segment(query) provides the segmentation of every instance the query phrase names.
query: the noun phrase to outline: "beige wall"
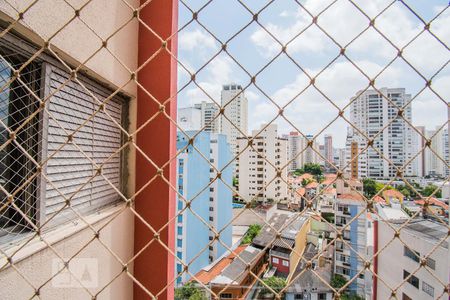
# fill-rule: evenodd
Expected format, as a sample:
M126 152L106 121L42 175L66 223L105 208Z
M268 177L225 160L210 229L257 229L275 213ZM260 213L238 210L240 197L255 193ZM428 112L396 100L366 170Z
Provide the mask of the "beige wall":
M295 246L292 252L291 251L290 262L290 271L291 271L288 277L288 282L290 281L299 262L301 257L303 254L306 246L307 240L307 234L310 230L311 225L310 220L311 219L307 219L299 231L296 236L295 242Z
M403 243L398 239L391 240L395 233L390 226L384 222L379 221L378 236L378 249L383 249L378 258L378 276L383 280L378 280L378 288L377 299L389 299L391 295L391 290L399 285L403 282L403 269L411 273L419 267L418 263L404 255L404 243L409 246L412 250L419 252L422 257L433 252L430 256L436 263L436 270L421 268L414 274L420 281L418 289L406 282L397 290L397 298L402 299L402 292L414 299L433 299L423 291L422 288L424 282L434 287L434 298L436 299L442 292L444 288L443 283L448 283L448 271L450 266L448 249L441 246L436 247L437 241L428 240L412 231L405 229L400 230L400 237ZM446 299L447 294L444 294L443 299Z
M80 17L87 25L76 18L60 32L61 27L73 17L75 13L73 8L63 1L47 0L40 0L25 13L22 23L15 25L14 30L36 44L41 45L50 39L51 47L59 57L73 66L83 63L84 69L89 75L106 84L114 90L120 87L122 92L131 97L129 108L130 133L136 128L136 85L128 82L130 78L130 72L135 71L137 67L138 22L134 19L126 24L132 18L133 12L122 0L95 0L82 9ZM14 265L20 272L9 266L0 272L0 299L30 299L35 291L18 273L25 275L35 288L43 284L52 276L52 263L57 257L50 247L35 239L14 256ZM134 216L128 209L119 215L100 232L101 241L124 261L129 260L133 254ZM93 238L93 231L85 227L83 222L79 221L68 226L60 227L45 236L45 240L51 242L57 252L65 258L71 257ZM122 265L105 248L98 240L94 240L75 257L80 258L89 258L98 262L99 284L91 289L94 294L122 271ZM124 272L99 295L99 299L132 299L132 280ZM59 288L49 281L40 291L41 299L90 299L89 294L82 288ZM9 0L0 2L0 19L9 22L18 18L18 12L22 12L33 0ZM85 217L96 229L113 217L109 214L118 211L120 206ZM127 185L127 195L133 195L135 178L134 173L135 158L134 149L131 149L128 158L129 175ZM124 27L109 40L107 47L113 54L103 49L91 57L102 45L102 41L123 26ZM87 2L83 0L67 0L77 9ZM133 8L138 6L139 0L126 0ZM0 265L4 266L6 261L0 256ZM13 253L11 248L8 253Z
M90 270L91 275L98 274L98 280L95 287L90 288L91 293L95 294L116 276L120 275L112 284L100 293L98 299L132 299L133 285L131 279L125 273L120 274L123 266L97 239L88 244L93 237L93 231L88 228L81 229L82 225L69 225L44 236L45 240L51 242L55 251L66 260L76 254L75 258L88 259L97 262L98 267ZM42 285L52 277L52 268L54 263L59 261L57 256L53 250L38 241L34 240L28 244L14 256L14 264L18 272L11 266L0 272L0 283L1 299L7 300L24 299L31 299L34 293L32 286L36 288ZM134 221L133 214L127 210L113 218L122 207L116 207L94 217L90 216L86 219L94 224L94 228L98 229L111 219L114 220L100 231L100 240L123 261L127 262L133 255L133 241ZM50 281L40 290L41 299L90 299L89 294L81 287L68 288L58 286L58 282ZM19 275L20 271L30 281L31 285ZM77 254L80 249L88 243L87 247ZM1 266L6 262L1 259ZM15 249L9 249L10 254Z
M134 19L126 25L109 40L107 47L114 55L103 49L90 59L88 58L102 46L102 40L107 38L131 19L134 12L121 0L94 0L81 10L80 19L76 18L64 27L74 16L74 9L63 1L47 0L40 0L25 12L22 24L27 28L17 26L13 28L24 34L34 42L40 44L48 39L62 57L66 59L70 58L80 62L84 62L89 59L86 63L86 67L91 70L91 75L98 75L115 86L122 87L130 78L130 74L127 68L134 71L137 65L138 22ZM3 14L2 19L6 19L5 14L14 19L18 19L18 12L24 11L33 1L29 0L9 0L0 2L0 10ZM129 84L123 89L132 96L136 96L136 85ZM67 0L74 8L78 9L87 1L77 0ZM139 0L126 0L133 7L138 7ZM27 29L32 29L32 32L27 32ZM81 18L87 25L82 23ZM63 26L64 30L59 31Z

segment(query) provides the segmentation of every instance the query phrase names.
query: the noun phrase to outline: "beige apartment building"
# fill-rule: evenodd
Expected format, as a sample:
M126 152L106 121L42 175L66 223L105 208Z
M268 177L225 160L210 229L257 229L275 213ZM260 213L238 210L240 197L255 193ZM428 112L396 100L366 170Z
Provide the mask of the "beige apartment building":
M252 131L253 146L248 148L249 140L242 138L237 140L238 152L243 151L238 158L237 166L237 177L239 185L238 190L240 197L245 201L250 201L254 199L261 200L271 200L278 201L287 199L287 168L284 168L287 162L287 140L279 137L276 124L271 124L267 126L262 124L261 129Z

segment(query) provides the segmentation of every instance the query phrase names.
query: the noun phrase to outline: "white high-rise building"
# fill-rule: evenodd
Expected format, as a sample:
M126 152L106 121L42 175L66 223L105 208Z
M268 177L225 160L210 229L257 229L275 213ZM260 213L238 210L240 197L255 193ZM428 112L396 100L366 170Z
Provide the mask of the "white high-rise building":
M289 135L284 135L283 138L287 139L287 157L288 161L291 161L288 168L291 171L302 168L306 163L318 163L320 157L316 151L320 151L317 142L314 141L312 146L315 150L315 151L310 147L308 147L308 140L313 138L310 134L305 137L301 135L297 132L290 132Z
M324 156L326 160L325 162L325 166L328 170L333 169L334 169L331 164L332 164L334 160L333 143L332 136L327 134L327 135L324 136Z
M237 155L236 149L237 141L236 143L237 138L244 137L248 134L248 102L241 85L233 84L225 85L224 84L221 95L221 104L224 108L224 115L220 116L221 120L220 121L221 133L226 135L232 151L233 155Z
M198 130L200 130L201 126L201 110L194 107L186 107L184 108L179 108L177 112L177 123L180 128L185 131Z
M238 191L240 196L247 201L254 199L263 200L272 200L279 201L287 198L287 168L284 168L287 162L287 140L283 138L278 137L277 124L270 124L263 131L259 133L260 129L252 132L253 140L253 147L248 147L248 138L237 138L237 151L245 149L239 157L237 165L238 167ZM280 177L276 177L278 172L281 172ZM266 127L263 124L261 128Z
M367 146L367 138L374 138L373 145L377 150L371 147L359 154L358 159L358 177L387 178L391 178L397 175L397 171L395 166L402 167L412 158L414 150L412 128L406 123L405 119L411 122L411 105L408 105L402 112L402 118L399 114L398 108L401 108L408 103L411 98L411 94L406 94L404 88L380 88L381 95L377 90L367 90L357 97L352 99L350 120L363 134L355 130L350 130L347 141L347 148L352 142L356 142L360 150ZM414 164L409 163L404 169L402 173L406 176L414 176ZM348 148L347 153L352 152Z
M212 102L201 101L203 102L199 103L198 103L193 106L201 111L201 125L204 130L210 132L215 133L219 133L220 131L220 125L221 117L216 117L219 115L219 111L220 109L218 105Z
M449 171L447 166L449 158L448 141L448 129L440 129L439 127L434 130L426 130L425 135L426 139L430 139L431 143L430 148L426 147L424 152L425 158L425 163L424 170L425 176L429 175L432 176L438 176L442 177L447 176Z

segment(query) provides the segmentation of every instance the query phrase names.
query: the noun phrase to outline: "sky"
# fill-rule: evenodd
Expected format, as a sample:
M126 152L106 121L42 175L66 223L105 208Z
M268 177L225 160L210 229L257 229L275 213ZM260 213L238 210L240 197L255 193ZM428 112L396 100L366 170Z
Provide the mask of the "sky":
M411 103L413 125L432 129L447 122L447 104L450 97L450 10L448 1L436 0L408 0L404 1L418 16L413 13L401 1L375 0L370 1L352 0L371 18L376 16L375 27L398 48L404 47L403 56L408 62L396 57L398 52L382 35L371 27L360 35L369 25L369 20L348 0L339 0L332 4L333 0L298 0L304 8L293 0L264 1L260 0L183 0L179 8L179 66L178 71L179 107L186 107L202 101L211 101L210 97L220 104L220 93L223 84L236 83L248 87L245 91L249 107L249 130L257 129L264 123L272 121L279 112L275 104L285 106L284 115L289 122L278 117L274 122L278 124L280 133L296 131L317 136L318 142L323 143L324 133L333 135L334 147L344 147L348 123L340 118L333 122L339 110L345 107L356 93L368 86L369 81L364 74L371 78L383 71L376 79L375 87L402 87L415 98ZM426 87L424 91L425 81L421 75L428 79L432 78L431 87L442 99ZM432 20L430 30L440 41L427 31L422 32L425 24ZM209 2L198 14L198 21L192 21L192 11L198 11ZM339 55L341 46L346 48L345 52L351 61ZM305 72L315 79L316 88L309 86L310 81ZM273 37L283 44L287 44L286 53L280 53L282 47ZM258 23L252 22L254 14L264 8L258 15ZM192 82L189 72L196 73L196 84ZM311 25L312 16L318 16L317 25ZM226 53L222 49L223 43L227 44ZM256 75L255 85L250 79ZM349 114L349 107L344 111ZM327 34L320 30L319 25Z

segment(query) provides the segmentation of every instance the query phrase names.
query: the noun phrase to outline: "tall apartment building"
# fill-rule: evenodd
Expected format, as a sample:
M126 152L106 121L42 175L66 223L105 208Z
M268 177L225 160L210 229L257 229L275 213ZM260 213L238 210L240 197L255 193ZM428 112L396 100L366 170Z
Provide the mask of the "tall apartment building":
M448 293L443 293L445 286L448 282L450 266L449 256L448 229L444 224L430 220L416 219L410 221L404 220L380 220L374 222L374 250L384 249L375 257L374 264L378 276L373 278L374 300L391 299L392 292L390 287L399 287L396 291L396 298L401 299L429 299L448 298ZM400 238L392 239L395 233L394 229L399 229L401 225ZM421 261L427 256L424 267L420 267ZM390 285L388 286L382 282L379 278Z
M283 139L287 139L287 157L288 161L291 161L288 167L288 170L291 171L302 168L306 163L319 163L320 158L317 152L320 151L320 147L316 141L313 141L312 148L313 146L314 150L310 147L308 147L308 141L313 139L312 135L303 136L297 132L294 131L289 133L288 135L283 135Z
M233 84L224 85L221 94L221 103L222 107L225 107L224 114L220 116L221 118L220 123L221 133L226 135L231 147L233 155L236 155L237 138L244 137L248 134L248 102L241 85Z
M417 175L417 176L422 177L426 176L425 172L426 158L426 150L422 151L426 144L426 130L424 126L416 126L417 131L413 132L414 137L415 135L414 142L416 145L417 152L421 151L420 152L416 158L415 161L416 161Z
M352 140L346 144L351 146L351 141L357 142L359 149L365 149L367 142L365 135L370 139L374 137L373 146L382 154L381 156L372 146L358 156L358 177L389 178L396 176L396 167L402 167L413 155L414 148L412 134L412 128L406 123L405 119L411 122L411 105L406 106L402 113L403 118L399 117L398 108L402 108L411 99L411 95L405 93L405 88L381 88L380 92L373 90L368 90L356 97L352 98L350 121L365 134L364 135L354 130L350 135ZM409 176L415 175L413 165L410 164L404 168L404 175ZM388 160L392 161L393 165L388 162Z
M429 148L427 147L424 152L424 175L446 177L449 171L448 169L449 153L448 136L448 132L447 128L441 130L439 127L434 130L425 130L425 136L427 140L431 140L431 144Z
M177 112L177 124L181 129L185 131L194 130L200 130L201 127L202 129L201 118L201 110L194 107L186 107L184 108L179 108Z
M232 184L231 166L222 171L221 177L224 182L217 180L212 183L208 189L204 189L216 175L215 171L211 164L220 170L231 159L231 153L224 135L201 132L196 136L194 144L195 148L189 144L189 138L182 134L178 133L177 150L185 149L177 157L177 184L178 192L188 201L193 200L189 209L182 211L185 206L184 198L178 197L177 202L176 236L175 244L177 257L185 263L190 263L189 268L190 272L195 274L211 262L225 253L225 247L215 242L211 245L207 245L213 240L214 235L199 217L219 231L232 219L232 193L224 183ZM220 240L230 248L232 244L231 227L227 227L221 234ZM177 280L177 286L190 280L189 274L184 273ZM184 268L178 260L176 266L176 274L180 274ZM187 131L188 136L193 136L197 131ZM208 247L208 251L203 250Z
M338 230L342 230L343 234L342 238L345 242L338 239L335 245L335 257L334 272L343 276L348 280L356 276L358 277L350 284L348 289L352 292L364 297L367 293L366 284L366 274L357 275L360 270L364 269L364 259L367 255L368 234L367 221L367 217L365 211L366 205L359 193L362 193L362 183L356 180L348 180L345 182L342 180L336 180L336 187L337 197L334 204L335 220L335 225Z
M344 170L345 164L345 157L346 153L345 152L345 148L336 148L332 151L334 151L334 158L333 156L334 165L341 170Z
M287 139L287 158L290 162L288 167L289 171L292 171L301 168L303 165L303 159L302 154L298 154L306 148L305 141L304 143L305 139L299 133L294 131L295 132L291 132L288 134L283 136L283 138Z
M325 166L328 170L333 169L334 171L334 169L331 164L334 162L333 142L332 136L327 134L324 137L324 156L326 160L325 162Z
M238 191L240 195L244 200L248 201L254 198L261 200L282 200L287 198L287 168L281 169L281 177L274 178L277 176L277 168L283 168L287 162L287 140L283 138L278 137L277 124L270 124L260 134L258 129L252 132L253 142L253 147L248 147L248 140L240 137L237 141L237 150L245 149L239 157L237 166ZM267 125L262 125L262 128Z
M218 133L220 132L220 129L221 117L217 117L220 109L218 105L212 102L201 101L203 102L195 104L193 106L201 111L200 123L201 121L201 128L204 128L204 130L209 132Z

